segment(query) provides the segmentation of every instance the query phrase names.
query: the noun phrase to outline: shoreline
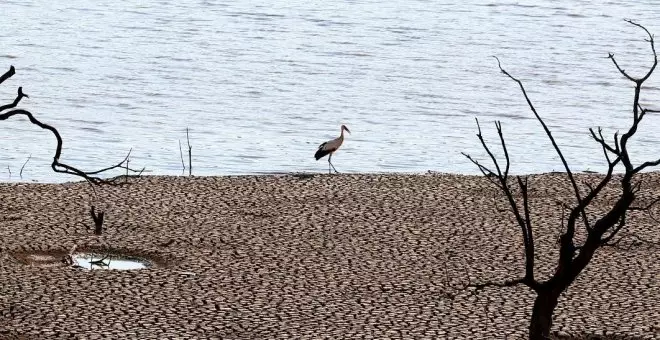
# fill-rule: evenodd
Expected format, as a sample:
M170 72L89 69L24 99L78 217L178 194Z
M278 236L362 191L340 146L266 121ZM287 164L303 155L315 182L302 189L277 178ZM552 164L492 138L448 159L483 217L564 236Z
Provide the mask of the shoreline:
M138 177L145 178L225 178L287 176L298 177L308 177L328 175L351 176L421 176L425 175L450 176L483 177L482 173L464 173L446 172L430 170L419 172L403 172L393 172L389 171L383 172L352 172L348 173L330 174L326 172L263 172L235 174L194 175L154 175L144 174ZM53 182L42 182L35 180L0 180L0 185L15 184L68 184L85 183L85 180L78 180L77 176L68 175L71 181ZM510 173L510 176L535 176L565 174L565 171L547 171L549 172L527 173L522 174L514 173ZM604 173L588 170L582 171L573 171L572 173L576 175L606 175ZM120 178L125 175L118 175L116 176L109 176L103 178ZM653 173L660 172L660 168L658 170L642 172L643 173ZM615 171L614 176L621 173ZM130 176L129 177L134 178L137 176Z

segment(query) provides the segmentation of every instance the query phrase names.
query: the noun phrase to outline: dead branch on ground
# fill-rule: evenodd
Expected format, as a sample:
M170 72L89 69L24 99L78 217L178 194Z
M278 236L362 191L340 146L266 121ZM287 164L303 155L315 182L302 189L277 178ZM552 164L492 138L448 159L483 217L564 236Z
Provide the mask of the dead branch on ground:
M97 176L108 171L124 167L129 171L137 174L140 170L131 169L125 166L126 159L117 164L100 170L92 171L84 171L61 161L63 141L59 132L56 128L48 124L42 122L38 119L29 111L22 109L16 109L23 98L28 98L27 94L23 93L22 87L18 87L17 95L12 103L0 106L0 120L6 120L14 116L22 115L27 117L32 124L37 126L42 129L50 131L56 139L57 143L51 167L55 172L77 176L82 178L91 184L98 185L102 184L109 185L114 185L118 184L115 178L105 179ZM9 70L0 77L0 85L15 74L15 69L12 65Z
M181 142L179 139L178 143L179 142L180 155L182 167L182 176L183 174L184 176L186 167L184 162L182 150Z
M188 149L189 167L188 165L189 172L189 176L192 176L192 151L191 153L192 148L189 137L189 129L187 126L186 131L186 135L187 139Z

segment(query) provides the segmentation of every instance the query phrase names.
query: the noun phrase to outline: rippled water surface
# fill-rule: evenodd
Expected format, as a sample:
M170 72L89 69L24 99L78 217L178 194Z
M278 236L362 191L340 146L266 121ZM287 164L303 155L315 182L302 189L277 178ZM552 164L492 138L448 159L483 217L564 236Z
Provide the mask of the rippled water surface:
M660 5L653 1L481 1L453 2L414 0L374 1L128 1L82 0L56 1L3 1L0 5L0 71L16 66L17 74L0 86L2 102L11 102L19 85L29 96L20 105L59 129L65 140L62 161L90 170L117 162L132 148L131 166L144 166L153 174L181 174L180 139L186 153L185 128L190 127L194 175L327 171L326 160L316 161L312 157L319 143L337 136L342 123L353 131L332 161L340 172L420 172L428 170L477 174L476 168L459 153L463 151L485 159L476 135L475 117L479 117L486 138L498 145L492 121L501 119L516 173L555 171L562 166L525 103L516 84L500 73L492 55L497 55L507 70L521 79L576 170L603 170L602 152L588 136L588 127L602 125L607 135L629 124L633 86L619 75L606 54L612 51L625 69L639 76L651 65L652 55L643 31L623 22L624 18L635 19L660 36ZM18 172L28 156L32 157L23 172L23 181L67 181L75 178L53 174L49 166L56 139L21 118L0 122L0 180L19 180ZM649 115L630 147L637 160L659 158L658 138L659 118ZM651 77L641 102L660 110L660 75Z

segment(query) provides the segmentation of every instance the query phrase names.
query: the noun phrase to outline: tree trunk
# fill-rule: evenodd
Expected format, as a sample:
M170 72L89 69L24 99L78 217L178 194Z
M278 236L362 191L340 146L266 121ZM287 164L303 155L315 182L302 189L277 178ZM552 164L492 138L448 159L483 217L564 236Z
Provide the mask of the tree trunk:
M529 339L534 340L549 339L553 318L553 313L556 306L557 306L559 294L552 291L540 291L537 296L534 303L529 332Z

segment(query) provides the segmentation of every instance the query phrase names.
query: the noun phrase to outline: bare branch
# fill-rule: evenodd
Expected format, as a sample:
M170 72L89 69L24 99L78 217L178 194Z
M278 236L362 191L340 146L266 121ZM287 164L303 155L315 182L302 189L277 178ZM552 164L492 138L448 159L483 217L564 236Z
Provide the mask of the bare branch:
M614 64L620 73L625 77L631 81L635 82L636 80L636 79L627 74L626 71L621 68L614 57L614 54L610 52L608 55L608 58L611 59Z
M192 148L189 137L189 129L187 126L186 130L186 134L188 147L189 165L189 176L193 175L192 174L192 151L191 153Z
M483 137L478 120L475 118L478 129L477 135L483 147L487 152L496 168L497 173L482 165L467 154L463 153L468 159L478 166L483 175L503 191L508 201L511 210L514 215L522 233L525 250L526 269L525 280L531 285L536 285L537 283L534 279L534 245L529 208L527 185L527 178L523 179L518 176L518 184L521 191L523 202L523 208L524 218L520 211L507 180L509 168L509 157L502 131L501 124L496 121L496 127L504 150L506 161L506 167L503 174L496 158L486 143Z
M654 58L654 62L652 66L644 77L640 78L637 82L641 83L648 79L653 72L657 65L658 61L657 55L654 44L654 38L652 34L643 26L629 19L624 20L633 25L643 29L647 34L649 38L647 41L650 43Z
M617 157L609 164L608 169L606 175L599 183L595 188L590 185L590 192L585 197L583 201L583 205L582 209L586 207L600 192L607 185L611 179L613 174L614 169L621 160L621 158Z
M593 185L587 182L585 182L585 184L590 190L591 193L592 191L593 193L594 189Z
M649 210L660 201L660 196L652 201L647 205L643 207L633 207L635 206L629 207L628 211L629 210L634 211L645 211Z
M95 235L101 235L103 231L104 216L104 212L101 212L95 213L95 207L96 206L92 205L89 212L94 222L95 227L94 232Z
M51 167L55 172L69 174L81 177L91 184L115 184L115 180L107 180L94 176L106 171L117 168L123 167L128 158L116 165L96 171L90 172L86 172L69 165L60 162L60 158L62 151L62 139L57 129L50 125L42 122L34 117L32 113L26 110L15 108L25 96L26 99L28 96L23 93L22 87L18 87L17 95L12 103L0 106L0 113L7 110L9 111L0 114L0 120L6 120L16 115L23 115L27 117L32 124L36 125L42 129L50 131L55 136L57 143ZM9 70L0 77L0 84L15 74L15 69L12 65ZM125 168L133 172L138 172L137 170L129 169L126 164ZM20 169L22 173L23 168Z
M633 239L632 243L627 247L621 249L629 250L636 245L645 245L650 248L660 247L660 242L656 242L644 239L636 234L632 233L624 233L615 241L603 244L603 246L615 247L619 247L619 245L624 239L629 238Z
M496 174L488 168L472 158L469 154L462 152L463 155L467 158L474 164L477 166L484 176L485 177L492 183L499 188L501 188L501 184L497 182L496 177L497 179L497 174Z
M495 123L498 134L499 135L502 147L505 157L506 163L505 170L503 176L505 181L507 180L510 166L510 161L505 141L503 135L501 123L500 121L496 121Z
M478 119L475 116L475 120L478 128L478 132L477 136L479 139L482 145L490 157L492 161L496 168L498 177L502 176L501 170L498 163L496 158L487 145L482 135Z
M655 242L644 239L639 236L635 234L629 233L630 237L633 238L639 242L639 243L646 244L649 246L653 246L656 247L660 246L660 242Z
M89 172L85 172L74 167L66 164L59 161L61 155L63 142L61 136L56 128L48 124L43 123L34 117L31 112L20 109L16 109L0 114L0 120L5 120L15 115L23 115L27 116L31 123L38 126L43 129L51 131L57 140L57 144L51 168L56 172L74 175L82 178L86 180L91 184L115 184L115 181L103 179L94 175L99 174L102 172L121 167L123 163L123 161L117 165L97 171ZM134 172L138 172L131 169L130 170Z
M608 58L611 59L614 64L620 73L626 77L629 80L636 83L641 83L648 79L653 72L656 66L658 61L657 59L657 55L654 44L654 38L652 34L643 26L629 19L625 19L625 21L633 25L643 29L647 34L649 38L647 41L650 43L654 58L654 62L652 66L649 70L646 75L638 79L631 76L627 73L619 66L614 57L613 53L608 53Z
M617 234L626 224L626 215L627 214L623 213L620 218L618 224L614 229L608 236L601 239L601 243L604 244L608 244L610 240L614 238Z
M628 79L636 84L633 103L633 123L629 129L621 138L620 144L622 161L626 169L625 179L622 184L628 187L629 180L632 175L640 171L645 167L657 165L655 162L647 162L640 166L634 169L627 151L627 142L635 133L641 120L647 111L642 109L640 114L640 108L639 101L642 84L648 79L655 69L658 61L654 43L653 35L643 26L631 20L626 19L625 21L633 25L641 28L646 32L649 37L648 42L650 43L653 54L654 60L653 64L646 75L638 79L631 76L622 70L614 58L612 53L609 54L609 57L613 62L619 71Z
M649 161L645 162L633 169L633 173L637 173L648 167L652 167L660 165L660 159L658 159L654 161Z
M29 156L22 166L20 170L20 171L19 175L22 180L22 174L24 169L26 165L29 161L31 158L31 153Z
M532 226L530 215L529 206L528 194L527 177L524 177L524 181L520 176L517 177L519 188L520 186L523 202L523 207L525 220L524 221L524 229L523 231L526 237L527 241L525 245L526 265L525 279L534 282L534 275L535 249Z
M518 84L522 92L529 107L537 119L541 124L546 134L550 140L556 152L560 158L563 164L573 188L579 206L581 206L581 202L582 200L579 189L572 173L564 156L556 142L551 132L543 120L538 113L526 92L525 88L521 81L514 77L502 68L499 58L494 56L498 63L500 71ZM586 227L589 228L589 224L586 213L582 208L582 216Z
M128 153L123 160L115 165L104 168L99 170L88 172L86 172L86 174L91 175L99 174L113 169L120 168L124 168L128 171L130 171L136 173L141 171L142 170L133 169L129 168L128 165L129 158L132 151L132 147ZM126 166L123 165L126 164Z
M619 131L618 131L614 133L614 141L616 153L618 155L620 155L621 150L620 149L620 144L618 134L619 136Z
M643 117L647 112L648 111L644 109L641 104L637 103L637 107L640 114L639 115L639 116L640 121Z
M13 65L9 67L11 68L1 76L0 77L0 84L1 84L6 80L13 76L15 73L15 69Z
M561 211L560 224L561 222L559 235L557 238L556 243L559 244L561 240L561 236L564 232L565 228L565 214L566 210L570 210L570 206L569 208L564 202L557 202L558 205L562 208Z
M23 97L28 98L29 98L27 95L22 92L22 86L18 88L17 96L12 103L0 106L0 112L10 109L14 108L19 104Z
M183 157L181 142L179 139L179 144L180 154L182 166L182 176L185 172L185 165Z
M609 165L610 162L611 163L609 156L608 151L616 155L619 155L619 151L614 148L613 148L605 142L604 138L602 134L602 128L598 126L598 137L596 134L593 129L594 128L590 128L589 130L593 139L597 141L601 145L603 149L604 155Z

